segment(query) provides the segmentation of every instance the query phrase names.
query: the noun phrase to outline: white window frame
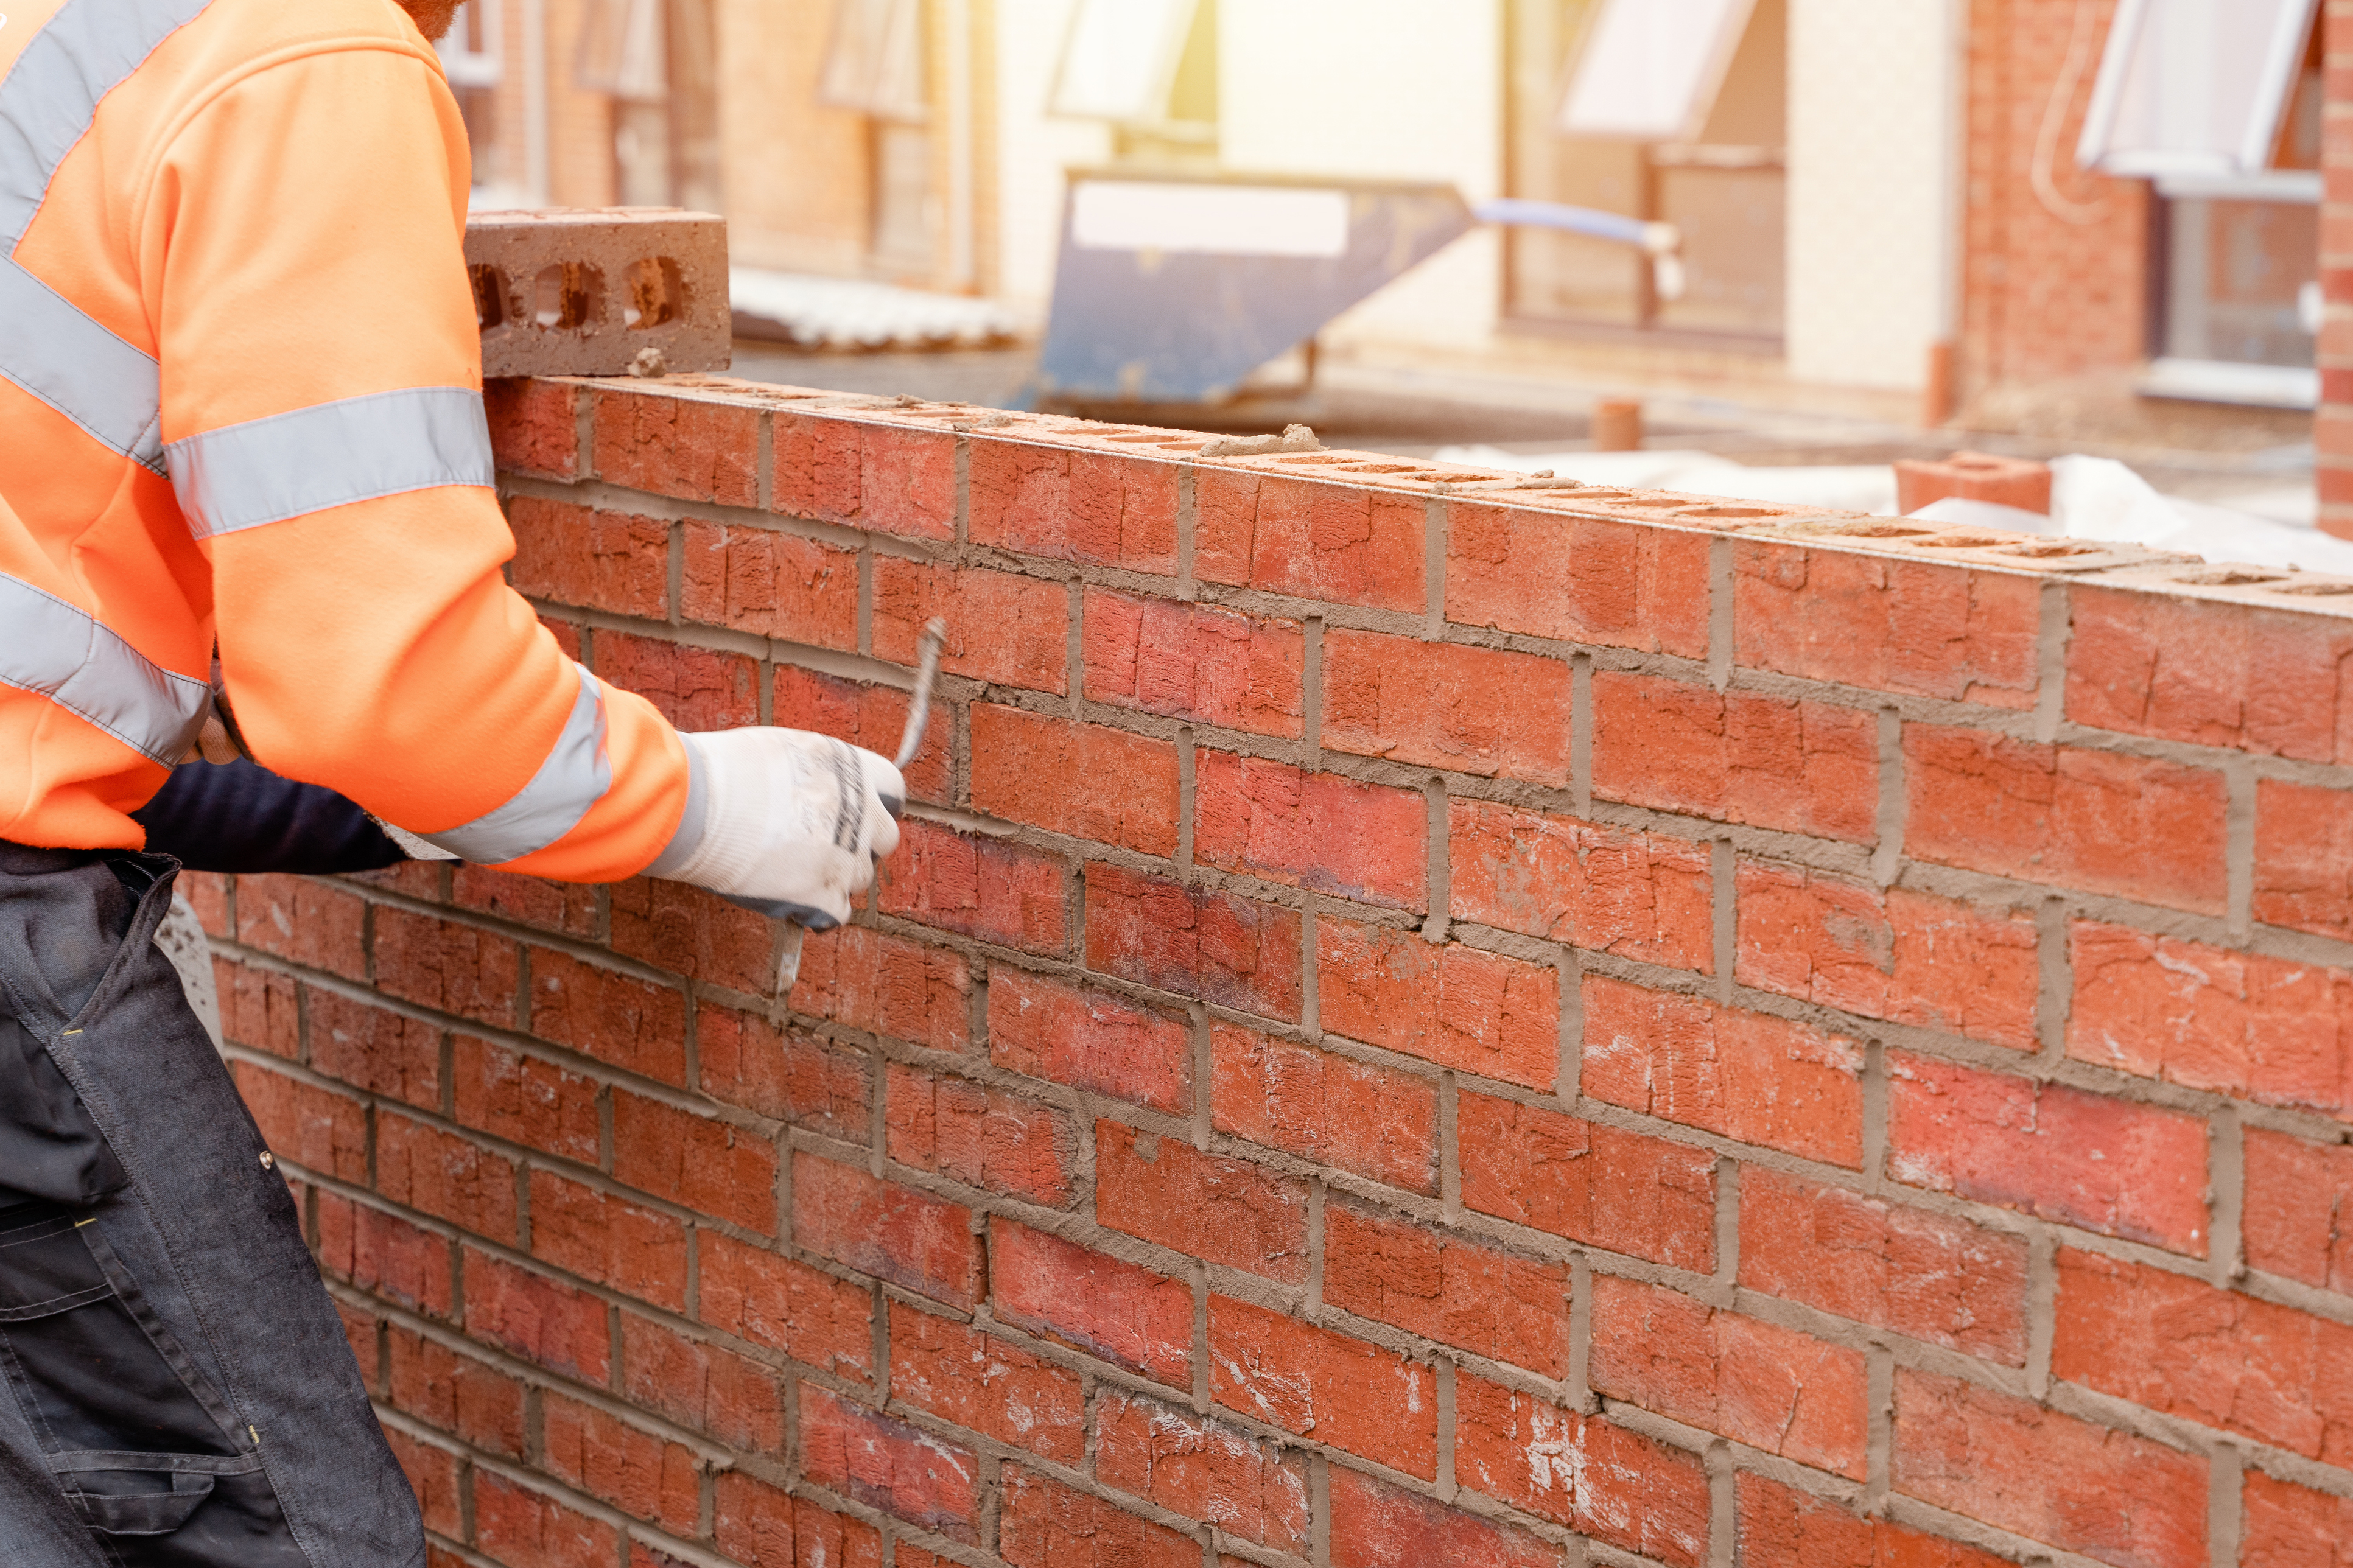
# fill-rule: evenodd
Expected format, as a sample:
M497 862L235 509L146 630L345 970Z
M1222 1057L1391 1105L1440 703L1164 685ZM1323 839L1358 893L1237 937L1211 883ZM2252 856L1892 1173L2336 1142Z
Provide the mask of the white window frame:
M2254 100L2237 147L2208 151L2119 145L2118 119L2137 67L2142 64L2140 46L2144 31L2162 5L2201 4L2220 11L2231 6L2234 0L2122 0L2113 20L2077 147L2078 166L2126 177L2256 174L2265 170L2291 97L2319 0L2284 0L2265 47Z
M1139 45L1153 51L1142 90L1133 101L1120 104L1087 97L1083 61L1086 47L1104 29L1116 27L1134 8L1124 0L1078 0L1072 10L1046 109L1051 118L1083 120L1148 131L1171 122L1170 105L1186 47L1200 6L1218 0L1166 0L1156 36L1145 37Z
M2316 368L2161 355L2150 361L2137 381L2137 391L2147 396L2289 409L2314 409L2319 400L2319 374ZM2318 205L2324 197L2324 179L2319 170L2267 170L2253 174L2180 174L2161 176L2153 181L2157 193L2165 198L2274 202Z
M1565 137L1655 143L1698 143L1754 15L1756 0L1603 0L1579 43L1552 121L1555 132ZM1670 10L1682 10L1687 20L1676 41L1696 51L1684 59L1690 87L1677 121L1614 119L1589 102L1604 77L1621 78L1656 42L1655 33L1645 38L1644 31L1660 24Z
M454 89L494 89L501 85L503 76L503 37L501 0L464 0L455 23L436 46L448 83ZM467 48L463 42L468 14L480 16L486 47L479 51Z

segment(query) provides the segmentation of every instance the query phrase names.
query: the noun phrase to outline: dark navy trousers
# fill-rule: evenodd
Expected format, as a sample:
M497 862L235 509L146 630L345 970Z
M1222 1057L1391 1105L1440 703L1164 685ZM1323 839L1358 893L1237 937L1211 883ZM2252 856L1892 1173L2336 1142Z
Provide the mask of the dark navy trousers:
M306 1247L286 1184L153 937L179 864L164 855L40 849L0 844L0 1563L11 1568L421 1568L426 1552L417 1502L384 1437L336 1312Z

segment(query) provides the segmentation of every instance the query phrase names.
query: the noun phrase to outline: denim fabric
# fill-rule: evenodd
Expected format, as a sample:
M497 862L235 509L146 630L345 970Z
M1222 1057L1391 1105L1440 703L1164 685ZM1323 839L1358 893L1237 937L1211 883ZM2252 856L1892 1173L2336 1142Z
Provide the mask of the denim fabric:
M0 1563L25 1568L419 1568L426 1557L417 1503L383 1436L335 1310L320 1282L284 1182L153 938L178 866L164 856L0 847Z

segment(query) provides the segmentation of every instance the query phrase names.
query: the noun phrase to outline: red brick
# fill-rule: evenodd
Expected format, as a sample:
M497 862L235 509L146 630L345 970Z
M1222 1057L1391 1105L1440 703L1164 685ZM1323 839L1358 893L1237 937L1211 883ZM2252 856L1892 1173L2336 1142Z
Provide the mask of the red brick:
M964 956L863 927L849 926L807 937L791 1000L795 1012L941 1050L961 1052L969 1044L971 973Z
M1588 1379L1595 1391L1799 1463L1861 1479L1864 1477L1867 1375L1863 1355L1750 1317L1715 1310L1667 1289L1609 1276L1596 1276L1593 1287L1593 1321Z
M396 1324L387 1331L388 1368L385 1386L390 1405L478 1447L519 1459L525 1451L525 1399L522 1383L479 1360Z
M322 1271L429 1316L447 1319L454 1313L451 1242L390 1214L324 1191L318 1193L318 1252Z
M212 936L227 936L233 934L228 911L229 878L224 873L182 870L174 880L174 893L189 903L203 929Z
M2211 913L2222 913L2225 892L2225 789L2219 773L2079 748L2039 745L1975 731L1912 724L1905 727L1906 853L1936 862Z
M1681 1568L1694 1568L1704 1553L1710 1512L1707 1478L1698 1456L1644 1438L1598 1416L1585 1416L1467 1373L1457 1373L1456 1478L1461 1485L1584 1534Z
M1453 502L1447 509L1446 619L1561 640L1704 658L1708 647L1707 539L1698 534L1519 508Z
M1066 1115L1054 1109L961 1077L933 1073L903 1063L890 1063L886 1126L890 1158L967 1185L1008 1193L1050 1207L1066 1207L1072 1200L1078 1152L1077 1131Z
M1306 1454L1252 1437L1235 1426L1159 1402L1105 1388L1098 1402L1095 1475L1102 1483L1134 1494L1187 1518L1213 1521L1221 1532L1277 1550L1304 1554L1309 1546L1310 1515Z
M547 949L531 949L531 1029L539 1037L632 1072L681 1087L685 1083L685 1001L678 990L606 969Z
M2035 1080L1984 1072L1930 1058L1891 1053L1890 1171L1896 1180L2196 1256L2207 1253L2207 1126L2196 1117Z
M1897 1367L1892 1479L1896 1491L2028 1538L2126 1568L2203 1568L2207 1563L2208 1462L2141 1437L2094 1425L1952 1378Z
M1198 1568L1202 1551L1196 1539L1130 1514L1107 1502L1018 1467L1008 1467L1005 1478L1005 1509L998 1552L1013 1568Z
M2240 1563L2245 1568L2353 1568L2353 1497L2336 1496L2305 1488L2249 1468L2243 1481Z
M685 1308L688 1247L684 1226L674 1218L543 1170L534 1170L530 1176L533 1256L573 1276L677 1312Z
M882 863L876 895L881 911L1028 952L1060 954L1067 948L1065 866L1059 858L1002 839L959 834L928 822L911 819L902 825L902 847Z
M1106 993L1071 986L1041 975L999 966L991 976L987 1005L990 1059L1003 1068L1181 1115L1191 1110L1191 1032L1187 1023L1156 1011L1134 1005Z
M1593 677L1593 793L1599 797L1729 822L1859 842L1875 838L1878 787L1877 720L1871 712L1827 704L1716 691L1683 682L1630 673L1599 672Z
M772 714L774 724L830 735L887 756L895 756L911 705L911 694L893 687L831 676L781 663L775 667ZM945 702L935 705L916 756L902 772L912 797L945 805L955 801L953 757L955 724Z
M943 671L985 681L1059 694L1067 692L1069 595L1064 584L978 568L960 568L884 556L874 561L871 645L874 657L912 667L916 661L920 630L929 618L944 618L948 627L941 662Z
M1521 1365L1547 1377L1565 1377L1569 1359L1568 1272L1564 1265L1537 1262L1366 1212L1329 1199L1325 1206L1324 1300L1329 1304L1478 1354Z
M1336 1466L1330 1471L1331 1561L1335 1568L1556 1568L1563 1562L1562 1550L1527 1533L1485 1521Z
M700 1235L698 1317L702 1323L845 1377L864 1377L871 1374L873 1293L871 1286L839 1279L779 1255L756 1248L717 1233L706 1231Z
M973 542L1032 554L1166 574L1176 571L1178 466L1174 462L1117 453L1080 450L975 436L968 445L969 537Z
M248 1059L231 1062L232 1076L267 1144L280 1156L311 1171L343 1181L364 1184L368 1180L365 1110L354 1098L276 1072Z
M334 1303L346 1340L371 1394L382 1394L384 1387L383 1356L380 1352L378 1330L383 1324L379 1315L341 1300ZM308 1184L288 1184L298 1215L306 1209L304 1195Z
M1741 1173L1738 1282L1746 1288L1803 1303L1863 1323L2015 1366L2025 1360L2027 1246L2024 1239L1922 1210L1897 1205L1749 1165Z
M668 523L649 517L592 510L575 503L517 495L507 501L507 517L515 540L509 581L519 594L567 605L598 609L655 620L667 619Z
M2244 1131L2244 1190L2242 1225L2246 1259L2252 1268L2340 1292L2353 1294L2353 1145L2311 1142L2259 1128Z
M987 815L1162 858L1174 855L1177 836L1178 779L1176 750L1172 743L994 704L975 703L970 710L971 805Z
M1212 1125L1219 1131L1408 1190L1431 1194L1437 1191L1437 1095L1432 1083L1412 1075L1372 1067L1335 1054L1221 1024L1213 1029Z
M520 955L514 942L472 926L380 905L375 913L374 940L375 984L385 993L427 1007L502 1027L514 1026Z
M2064 1247L2059 1253L2052 1375L2207 1426L2226 1429L2335 1466L2353 1461L2353 1327L2152 1268Z
M554 1372L596 1384L607 1382L612 1351L606 1304L584 1291L468 1247L463 1256L466 1329L470 1335Z
M1436 1387L1432 1370L1372 1345L1231 1298L1210 1296L1208 1326L1211 1395L1218 1405L1428 1480L1434 1477L1437 1436Z
M1196 542L1194 571L1204 581L1239 585L1314 599L1416 612L1425 608L1423 551L1425 502L1419 495L1385 491L1359 485L1330 483L1278 472L1202 465L1195 469Z
M226 1039L291 1059L301 1051L300 1016L295 980L289 975L259 969L230 959L216 957L211 961Z
M773 1234L776 1226L776 1146L744 1129L626 1091L612 1092L614 1179L646 1193L763 1234Z
M1085 1447L1085 1395L1079 1377L1004 1341L968 1326L894 1302L890 1308L890 1371L892 1397L960 1426L1064 1464L1080 1464Z
M2071 591L2065 714L2075 722L2115 731L2324 763L2353 761L2353 626L2333 617L2086 585Z
M314 1070L363 1089L428 1110L440 1108L440 1030L434 1026L314 987L308 994L310 1061Z
M1138 597L1090 588L1085 595L1082 637L1083 689L1086 700L1257 734L1295 739L1303 733L1303 635L1297 621L1261 619L1193 604Z
M721 1551L741 1563L786 1568L881 1568L881 1532L860 1521L830 1512L807 1500L798 1500L741 1472L726 1472L715 1478L713 1521L715 1541ZM896 1562L905 1568L919 1559L915 1549L902 1542Z
M1705 1151L1617 1130L1539 1108L1464 1092L1457 1105L1462 1201L1471 1209L1617 1252L1705 1273L1714 1268L1715 1157Z
M758 724L758 672L755 661L746 654L704 648L600 628L594 637L595 670L599 679L643 696L676 727L694 732Z
M808 1479L866 1506L893 1515L923 1528L969 1543L976 1542L977 1458L974 1454L815 1385L801 1384L799 1434L803 1470Z
M1419 910L1427 908L1428 806L1418 793L1362 784L1337 775L1313 773L1277 762L1204 749L1196 754L1195 858L1198 863L1372 904Z
M1967 1546L1894 1525L1883 1520L1858 1518L1830 1501L1744 1471L1736 1479L1736 1561L1745 1568L2007 1568L2007 1561Z
M2074 992L2066 1032L2069 1056L2119 1070L2289 1108L2314 1110L2353 1121L2353 972L2244 953L2105 924L2080 921L2071 928Z
M980 1289L981 1253L971 1228L971 1211L900 1184L880 1181L861 1170L803 1152L793 1157L794 1236L800 1246L861 1272L874 1275L923 1295L968 1308Z
M762 1016L703 1003L697 1007L696 1025L700 1088L718 1100L851 1142L867 1141L871 1066L864 1053L843 1049L796 1027L779 1028Z
M2353 939L2353 795L2340 789L2265 779L2258 781L2252 911L2255 920L2342 940Z
M1582 1091L1592 1098L1729 1138L1859 1170L1862 1145L1862 1045L1801 1023L1728 1007L1692 995L1659 992L1598 975L1583 981L1584 1030Z
M1479 1076L1549 1089L1558 1079L1560 1060L1558 971L1454 943L1431 944L1414 931L1358 925L1328 918L1318 922L1318 979L1322 1025L1327 1030Z
M804 416L780 413L775 417L773 510L907 536L947 541L954 536L955 506L955 437L949 431L859 422L824 415Z
M567 479L578 477L578 386L564 383L521 377L487 379L481 387L498 469L533 472Z
M512 1161L474 1142L387 1110L378 1113L376 1131L375 1188L387 1201L421 1212L493 1240L512 1246L517 1237L516 1167Z
M1269 1017L1295 1021L1300 1015L1302 920L1296 911L1098 862L1085 866L1087 966L1092 970Z
M452 1450L422 1440L396 1427L385 1427L385 1437L417 1498L426 1529L454 1537L463 1534L459 1472L459 1456Z
M324 970L347 979L362 980L366 972L362 939L365 905L356 894L300 877L279 875L248 875L237 878L237 939L239 942L307 967Z
M676 1534L691 1538L700 1531L700 1466L691 1449L640 1429L600 1410L551 1391L543 1397L543 1438L540 1465L551 1476L633 1517L651 1521Z
M585 644L586 628L580 625L557 619L543 611L539 616L539 623L564 657L575 662L584 662L587 653Z
M639 877L610 888L611 949L618 955L638 959L658 968L755 994L765 994L774 984L776 965L772 923L760 915L721 900L716 894L672 881Z
M1570 729L1570 675L1564 660L1335 628L1326 632L1324 647L1322 744L1329 749L1490 777L1512 777L1560 787L1567 785Z
M989 1258L991 1301L997 1321L1057 1340L1164 1383L1188 1385L1193 1314L1193 1293L1186 1284L1000 1217L992 1222Z
M600 1127L596 1081L555 1064L472 1036L455 1036L452 1056L456 1119L463 1125L546 1152L593 1164L599 1158Z
M558 882L461 862L453 865L451 902L460 907L567 935L594 939L598 933L597 889L590 885Z
M615 387L608 382L589 390L593 422L593 458L596 476L608 483L677 498L741 506L756 506L760 411L741 402L673 395L635 387Z
M1736 540L1735 549L1736 662L1777 673L1886 691L2019 710L2033 706L2038 688L2041 583L2028 574L1970 571L1938 562L1915 561L1874 553L1807 550L1777 541Z
M1944 459L1900 458L1893 465L1897 485L1897 510L1907 515L1947 497L1980 500L2049 514L2053 475L2050 465L2033 459L1957 450Z
M1449 802L1450 912L1456 918L1650 963L1713 973L1710 852L1704 846L1658 834L1625 830L1499 803L1459 798Z
M1883 890L1791 867L1750 861L1739 868L1736 979L1741 984L1874 1018L1972 1037L2021 1051L2036 1048L2035 1011L2039 983L2036 927L2031 916L1894 888Z
M608 1568L617 1561L621 1538L615 1527L568 1508L542 1493L492 1472L477 1471L474 1476L474 1545L493 1560L512 1568Z
M776 1453L784 1446L785 1418L782 1381L772 1368L717 1346L691 1339L626 1311L621 1317L623 1375L620 1390L631 1405L702 1433L724 1446L762 1453Z
M859 567L855 551L771 530L690 519L683 525L680 616L685 621L723 626L798 644L843 651L856 650Z
M1307 1278L1307 1185L1248 1163L1201 1153L1187 1144L1106 1121L1097 1121L1096 1208L1101 1223L1185 1253L1297 1285Z

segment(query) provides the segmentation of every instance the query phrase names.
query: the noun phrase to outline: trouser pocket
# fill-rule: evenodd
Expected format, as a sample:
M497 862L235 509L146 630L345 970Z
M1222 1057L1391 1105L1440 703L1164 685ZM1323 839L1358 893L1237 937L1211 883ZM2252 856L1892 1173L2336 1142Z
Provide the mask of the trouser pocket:
M110 1555L127 1568L299 1568L301 1560L261 1465L257 1442L153 1310L90 1217L57 1205L37 1202L0 1213L0 1370L42 1449L41 1458L83 1524L105 1539Z

